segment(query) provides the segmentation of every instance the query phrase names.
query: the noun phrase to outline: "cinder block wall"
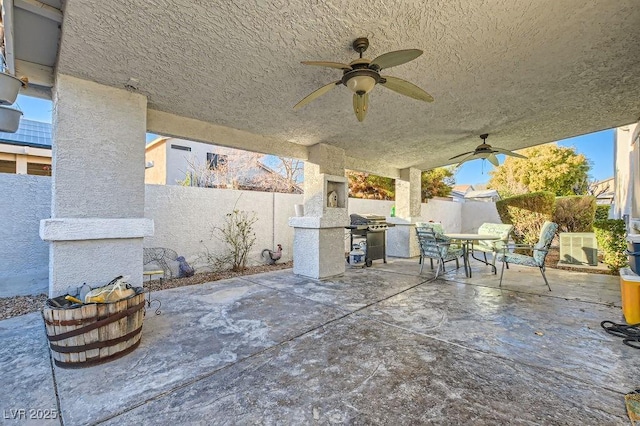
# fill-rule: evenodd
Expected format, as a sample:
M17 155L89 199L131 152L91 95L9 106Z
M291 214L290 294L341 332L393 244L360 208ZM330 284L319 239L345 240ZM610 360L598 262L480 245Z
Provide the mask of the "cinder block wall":
M196 266L201 265L200 259L206 250L218 256L226 251L225 246L215 235L214 228L223 226L227 214L232 213L234 209L249 212L254 212L257 219L253 226L256 235L256 242L249 256L248 265L262 264L260 253L266 248L274 249L276 244L282 244L284 250L282 260L287 261L292 259L293 232L287 223L289 217L294 215L294 204L302 203L302 195L191 187L184 187L172 185L146 185L145 202L145 217L154 220L155 232L154 236L145 238L144 247L166 247L174 250Z
M495 204L494 202L470 201L471 202L459 203L462 207L461 215L465 220L462 222L461 233L468 233L477 232L478 228L484 223L502 223Z
M286 194L176 186L172 185L145 185L145 217L155 220L155 235L144 239L144 247L170 247L196 266L207 247L211 253L220 254L225 250L224 245L211 234L212 228L223 224L225 215L236 209L255 212L258 219L254 226L256 233L256 242L249 259L249 264L253 265L262 263L260 253L265 248L274 249L277 244L283 244L283 261L292 260L293 229L288 226L288 218L294 215L294 205L303 203L303 196L299 194ZM48 244L39 238L40 219L50 218L51 200L51 181L48 177L20 175L0 174L0 273L0 298L23 294L45 293L48 287L48 271L49 255ZM435 199L421 205L421 218L425 221L432 220L442 222L449 232L474 232L482 222L499 221L494 203L458 203ZM373 200L349 199L349 213L370 213L388 217L394 202ZM345 240L345 250L349 243Z
M443 223L444 229L450 232L459 233L463 227L462 212L463 203L458 203L450 201L437 199L432 199L427 203L421 203L421 216L422 221L433 221ZM370 213L389 217L392 206L396 203L392 201L366 200L360 199L349 199L349 214L356 213Z

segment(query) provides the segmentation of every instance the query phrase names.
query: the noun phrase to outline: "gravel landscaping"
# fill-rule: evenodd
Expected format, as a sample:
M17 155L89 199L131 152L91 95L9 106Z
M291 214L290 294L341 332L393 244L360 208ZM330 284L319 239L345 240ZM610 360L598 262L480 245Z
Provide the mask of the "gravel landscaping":
M293 261L270 265L261 265L248 267L243 271L228 271L204 273L198 273L191 277L181 278L151 280L144 283L144 287L154 291L209 282L246 275L250 275L282 269L289 269L293 267ZM6 298L0 298L0 320L22 315L33 312L40 311L48 298L46 294L23 296L18 296Z

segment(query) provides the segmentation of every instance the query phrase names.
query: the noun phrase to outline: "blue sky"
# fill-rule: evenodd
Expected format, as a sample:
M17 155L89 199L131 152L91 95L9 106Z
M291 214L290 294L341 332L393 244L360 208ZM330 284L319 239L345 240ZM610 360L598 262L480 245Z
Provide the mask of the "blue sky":
M559 146L574 147L578 153L582 153L589 159L591 166L590 175L593 179L600 180L612 177L614 172L613 151L614 129L601 131L558 141ZM494 166L487 161L475 160L463 164L455 175L456 184L479 184L486 183L490 177L488 173ZM24 118L50 123L52 115L52 102L45 100L19 95L17 101L17 106L24 114ZM156 135L147 134L147 142ZM501 164L504 160L504 156L498 155Z
M51 123L52 117L52 101L19 95L16 102L16 107L24 113L23 117L32 120L43 122Z

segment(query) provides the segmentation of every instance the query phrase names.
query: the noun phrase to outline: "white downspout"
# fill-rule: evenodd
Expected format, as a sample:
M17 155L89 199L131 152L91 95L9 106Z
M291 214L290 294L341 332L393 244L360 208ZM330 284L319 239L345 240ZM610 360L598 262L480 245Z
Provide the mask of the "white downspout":
M11 75L15 75L15 66L14 43L14 29L13 0L0 0L2 4L1 13L2 11L2 21L4 29L4 40L3 53L5 61L5 65L6 69Z

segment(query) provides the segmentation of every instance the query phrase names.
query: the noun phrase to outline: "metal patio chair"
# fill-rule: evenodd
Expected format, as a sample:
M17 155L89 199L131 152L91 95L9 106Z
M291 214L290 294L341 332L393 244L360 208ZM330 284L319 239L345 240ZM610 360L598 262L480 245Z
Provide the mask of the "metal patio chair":
M143 248L143 265L150 265L154 267L154 275L158 273L157 269L160 268L164 273L164 278L173 278L175 274L174 273L170 263L175 263L177 261L178 255L174 250L168 248L158 247L152 248Z
M481 240L473 244L473 252L482 252L484 259L484 263L492 266L494 274L498 271L495 267L497 253L502 252L504 248L508 244L510 235L514 228L512 224L484 223L479 227L477 234L484 234L500 236L500 240ZM487 253L492 254L492 260L490 264L487 258ZM474 257L472 252L472 256L477 260L479 259ZM508 270L508 262L506 266Z
M500 288L502 284L503 275L506 263L527 266L538 267L549 290L551 289L545 274L545 259L548 253L550 246L558 228L557 223L546 221L542 226L538 242L534 245L512 245L509 247L505 246L502 251L496 255L497 260L503 262L501 271L500 282ZM519 249L527 249L533 251L531 256L522 254L509 252L510 248Z
M456 267L459 268L459 259L463 254L463 248L452 248L451 243L449 239L436 233L432 227L426 227L416 226L416 230L420 251L421 264L420 273L422 275L425 259L430 258L432 270L433 268L433 260L437 260L437 266L435 276L437 278L442 267L443 273L445 270L445 262L456 260Z

